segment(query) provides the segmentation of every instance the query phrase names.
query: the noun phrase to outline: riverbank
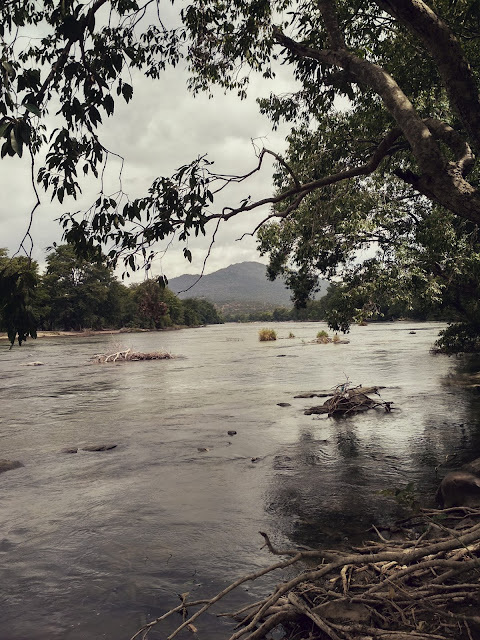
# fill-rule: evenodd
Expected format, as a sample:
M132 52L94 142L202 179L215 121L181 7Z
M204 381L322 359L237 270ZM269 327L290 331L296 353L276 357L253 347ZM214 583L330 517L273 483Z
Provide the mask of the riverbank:
M78 337L105 336L112 335L136 333L161 332L168 331L175 331L187 328L199 328L197 327L188 327L185 325L178 325L170 327L166 327L162 329L123 328L119 329L90 330L90 329L79 331L37 331L37 338ZM8 336L6 332L0 332L0 341L8 341Z

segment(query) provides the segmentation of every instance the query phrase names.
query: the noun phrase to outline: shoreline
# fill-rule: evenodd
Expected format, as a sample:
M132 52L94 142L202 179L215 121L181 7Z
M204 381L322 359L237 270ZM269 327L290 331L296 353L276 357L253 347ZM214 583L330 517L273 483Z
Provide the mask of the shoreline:
M176 326L159 329L144 329L140 328L128 329L129 328L115 329L91 330L88 329L80 331L37 331L37 339L43 338L72 337L90 337L100 335L113 335L137 333L173 331L189 328L196 328L198 327ZM0 342L6 341L9 342L7 332L0 332ZM33 340L36 338L30 338L29 336L28 340Z

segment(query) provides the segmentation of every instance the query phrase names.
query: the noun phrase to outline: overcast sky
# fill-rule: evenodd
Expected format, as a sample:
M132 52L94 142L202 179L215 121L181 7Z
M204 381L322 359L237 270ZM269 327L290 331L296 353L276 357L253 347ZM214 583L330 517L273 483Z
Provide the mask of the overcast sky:
M132 198L145 195L150 184L158 175L170 175L179 167L205 153L215 162L214 170L223 173L243 174L258 164L251 140L262 138L265 146L277 152L285 150L286 126L274 132L268 119L260 114L254 98L268 95L272 91L281 92L292 91L293 85L286 71L281 67L281 76L269 83L261 78L252 78L248 100L240 101L234 93L225 95L219 90L211 100L205 94L194 98L186 89L187 73L178 67L166 71L160 80L154 81L139 76L134 79L134 99L127 105L118 100L114 117L105 118L100 130L101 139L107 148L124 156L123 189ZM30 161L27 153L22 159L6 157L0 163L0 220L2 232L0 247L7 247L11 254L15 253L27 227L30 211L35 201L30 179ZM248 236L239 241L241 235L254 229L256 225L269 212L267 208L261 211L244 214L221 226L206 268L207 273L237 262L260 259L254 238ZM76 201L67 198L61 206L39 190L42 204L36 211L32 232L34 243L33 256L42 266L45 258L45 249L54 242L61 243L61 228L55 220L61 213L86 209L95 200L100 186L91 178L81 183L84 197ZM154 262L154 275L164 274L170 278L185 273L200 273L210 239L206 238L192 239L190 245L193 255L192 265L184 259L181 247L172 246L165 255ZM255 198L272 195L271 163L267 162L263 170L241 186L232 187L221 204L237 205L241 199L249 195ZM117 189L119 163L112 158L109 162L108 182L112 192Z

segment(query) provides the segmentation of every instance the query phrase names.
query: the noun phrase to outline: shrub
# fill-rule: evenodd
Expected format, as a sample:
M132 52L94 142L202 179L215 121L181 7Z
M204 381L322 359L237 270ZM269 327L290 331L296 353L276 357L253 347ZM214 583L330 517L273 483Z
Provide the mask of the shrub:
M325 344L331 342L331 340L329 337L327 332L323 330L322 330L318 332L316 338L318 339L316 340L318 343Z
M288 338L295 338L295 335L291 332L289 332Z
M270 329L261 329L259 332L259 340L262 341L275 341L277 338L276 332L274 330Z

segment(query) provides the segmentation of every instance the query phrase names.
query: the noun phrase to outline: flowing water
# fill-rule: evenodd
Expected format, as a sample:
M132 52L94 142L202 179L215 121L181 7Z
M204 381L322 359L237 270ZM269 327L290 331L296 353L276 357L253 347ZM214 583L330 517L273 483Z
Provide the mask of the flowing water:
M380 526L398 515L398 503L377 493L414 482L420 499L431 502L439 476L449 467L480 455L480 405L476 392L454 384L464 361L428 353L441 325L394 323L355 327L346 346L310 344L324 324L272 324L281 339L267 344L258 342L258 325L227 325L169 332L36 340L11 351L0 347L1 390L0 458L23 461L24 467L0 474L0 640L128 640L142 624L178 604L178 594L189 591L192 597L210 596L234 580L273 562L257 531L267 531L279 546L316 545L345 543L366 531L373 522ZM381 398L395 403L391 415L378 410L342 420L304 415L302 410L325 400L293 398L300 393L328 389L347 380L355 384L386 386ZM141 351L167 350L179 357L171 360L95 365L88 360L95 354L115 351L122 346ZM209 640L226 636L225 623L210 614L199 626ZM60 453L65 448L88 443L116 443L117 448L104 452ZM269 585L242 587L235 598L247 602ZM163 630L151 633L151 638L164 638ZM42 361L44 366L24 366L31 361Z

